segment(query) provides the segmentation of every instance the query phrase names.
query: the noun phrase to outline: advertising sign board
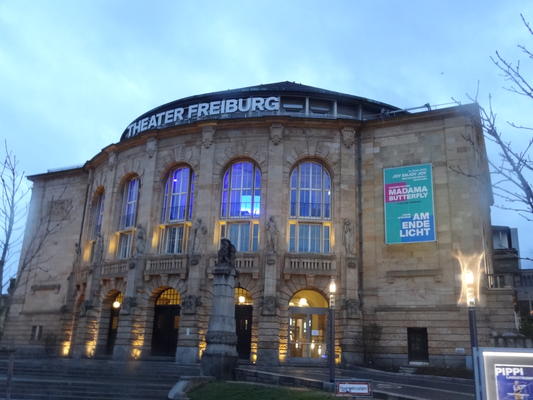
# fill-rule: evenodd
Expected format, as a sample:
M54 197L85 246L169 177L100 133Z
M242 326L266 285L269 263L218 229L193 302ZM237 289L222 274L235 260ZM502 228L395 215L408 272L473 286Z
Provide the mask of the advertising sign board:
M351 397L355 396L364 397L368 397L372 396L372 392L371 383L367 381L336 381L336 397Z
M394 244L436 241L436 235L433 199L432 165L428 164L415 165L391 168L384 168L384 201L385 223L385 244Z
M491 400L533 400L533 349L505 348L480 348L475 352L480 372L476 377L476 385L480 390L476 389L477 395L476 399Z

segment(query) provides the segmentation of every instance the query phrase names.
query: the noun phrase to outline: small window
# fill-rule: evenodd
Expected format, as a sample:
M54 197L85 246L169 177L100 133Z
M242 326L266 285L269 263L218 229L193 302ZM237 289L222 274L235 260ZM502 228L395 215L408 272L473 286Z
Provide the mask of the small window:
M31 331L31 336L30 340L33 341L40 341L42 337L43 326L41 325L33 325Z
M258 251L259 243L259 224L255 222L231 222L221 224L221 237L229 239L235 247L237 252L254 252Z
M289 252L302 253L330 253L330 229L329 225L321 224L295 223L291 223L289 227Z
M125 232L119 232L119 240L117 252L117 257L120 259L126 259L130 257L132 248L133 236L133 231L129 231Z
M169 225L162 228L161 229L160 253L165 254L182 254L186 252L187 235L188 231L188 226L184 224L177 225Z

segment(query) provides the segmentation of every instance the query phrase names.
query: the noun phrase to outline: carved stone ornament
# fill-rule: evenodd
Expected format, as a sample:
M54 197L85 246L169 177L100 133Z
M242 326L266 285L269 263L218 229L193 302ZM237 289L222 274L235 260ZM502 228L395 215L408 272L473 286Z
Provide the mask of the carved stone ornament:
M146 246L146 233L142 225L138 225L136 230L135 249L135 255L137 256L141 256L144 254Z
M212 144L215 131L215 128L212 126L207 126L202 128L202 144L207 150Z
M343 243L345 250L346 255L353 255L354 253L354 231L352 222L348 219L346 217L343 221Z
M213 343L220 345L220 344L233 346L237 344L237 338L236 334L230 332L222 331L208 331L206 335L206 340L208 344Z
M279 231L276 224L274 216L271 216L266 224L266 229L267 239L266 248L268 252L276 253L278 247L278 243Z
M129 315L134 307L136 307L137 303L136 299L134 297L128 296L124 298L121 308L121 314L128 315Z
M356 299L350 298L345 300L343 305L346 312L346 317L351 318L355 318L359 317L359 303Z
M156 151L157 147L157 142L155 138L150 138L146 143L146 153L148 154L149 158L152 158L154 155Z
M194 223L192 228L191 243L190 248L192 254L201 254L203 247L205 243L205 237L208 231L206 226L203 222L201 218L197 218Z
M342 128L341 132L342 138L343 143L346 148L350 149L355 142L355 130L354 128L344 127L346 128Z
M272 142L274 145L278 145L280 143L283 138L283 134L284 128L282 124L272 124L270 128L270 138Z
M80 317L82 317L86 316L87 312L91 310L94 307L92 301L90 300L86 300L84 301L83 301L80 307Z
M112 168L115 166L116 162L117 156L116 152L111 152L109 153L108 154L108 165L111 169Z
M188 295L183 299L181 307L182 306L181 310L183 314L192 315L196 313L196 311L197 307L201 305L200 298L196 296L192 295Z
M277 305L277 300L275 296L265 296L263 300L262 315L276 315Z

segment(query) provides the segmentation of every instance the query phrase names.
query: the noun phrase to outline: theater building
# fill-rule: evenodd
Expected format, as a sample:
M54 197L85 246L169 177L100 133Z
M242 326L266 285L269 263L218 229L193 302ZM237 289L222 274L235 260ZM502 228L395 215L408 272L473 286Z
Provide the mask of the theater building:
M373 100L289 82L283 82L194 96L168 103L143 114L126 127L119 141L108 146L81 167L32 175L33 189L18 278L7 318L3 343L27 352L48 351L71 357L111 357L117 359L139 359L161 356L175 357L178 362L198 362L205 348L205 338L212 302L212 271L221 237L229 238L237 250L238 287L234 290L239 357L260 364L322 363L327 360L329 283L335 281L335 338L336 362L348 365L371 362L387 365L426 363L433 365L463 365L471 344L465 298L475 294L480 345L491 345L491 337L515 329L511 289L487 286L485 277L492 272L490 214L491 195L486 154L476 105L410 112ZM458 254L478 259L462 269ZM470 278L466 291L462 284L466 273Z

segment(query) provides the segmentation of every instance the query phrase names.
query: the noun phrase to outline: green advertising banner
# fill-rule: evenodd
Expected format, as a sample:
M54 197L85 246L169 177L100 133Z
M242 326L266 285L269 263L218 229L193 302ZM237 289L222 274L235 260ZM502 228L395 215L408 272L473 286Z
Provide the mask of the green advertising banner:
M436 241L436 235L433 201L432 164L421 164L417 165L384 169L384 201L385 223L385 244L391 244Z

